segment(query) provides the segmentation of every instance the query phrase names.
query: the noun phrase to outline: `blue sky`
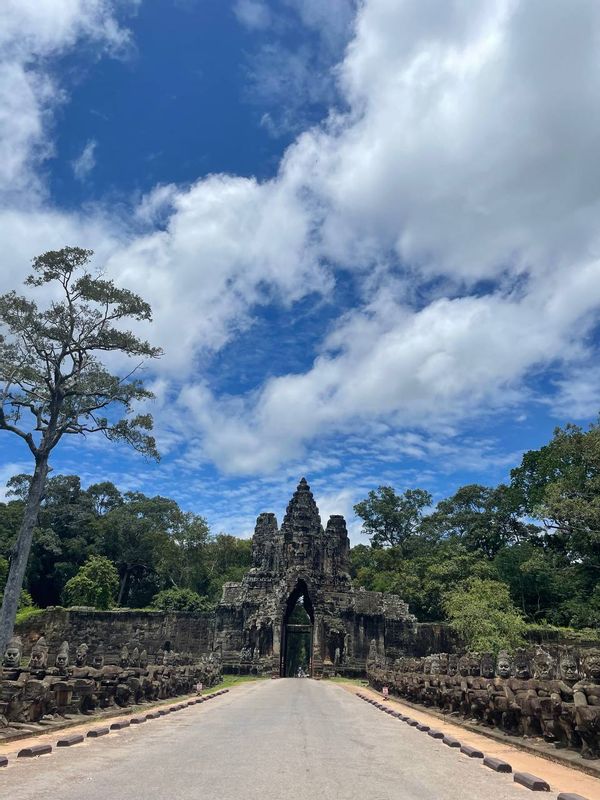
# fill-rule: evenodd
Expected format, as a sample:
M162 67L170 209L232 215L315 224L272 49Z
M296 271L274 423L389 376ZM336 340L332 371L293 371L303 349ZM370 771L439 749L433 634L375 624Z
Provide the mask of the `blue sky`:
M166 354L144 371L158 398L152 407L163 458L157 465L101 441L65 442L54 454L54 471L80 473L85 483L108 478L123 488L168 495L207 517L214 530L248 536L259 511L281 513L301 474L308 476L323 514L345 513L355 542L361 540L351 506L378 484L428 488L438 500L466 482L498 483L526 450L545 443L558 423L594 421L598 412L598 358L600 154L600 54L600 8L593 0L571 3L439 0L97 0L15 0L0 8L0 227L3 241L0 291L19 286L33 255L68 244L91 247L106 273L151 301L155 321L146 333ZM7 434L0 437L0 483L29 465L22 443Z

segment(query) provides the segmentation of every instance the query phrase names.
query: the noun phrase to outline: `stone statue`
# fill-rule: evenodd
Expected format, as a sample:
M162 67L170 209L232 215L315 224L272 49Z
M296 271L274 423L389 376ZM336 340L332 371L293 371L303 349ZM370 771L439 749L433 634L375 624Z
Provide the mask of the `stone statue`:
M75 659L75 666L79 668L83 668L86 664L88 655L88 646L86 643L82 643L76 648Z
M3 667L6 669L18 669L20 666L23 647L21 638L18 636L13 636L9 642L5 651L3 659Z
M120 652L120 660L119 662L121 667L124 668L128 667L130 659L129 652L127 645L123 645Z
M600 754L600 649L592 649L585 654L582 660L583 679L577 682L573 688L574 697L576 728L582 740L582 758L591 759L598 758Z
M69 663L69 644L67 641L63 641L56 656L55 662L55 666L60 674L65 674L67 670Z
M33 646L28 666L30 670L42 670L46 669L48 660L48 647L44 638L42 635Z

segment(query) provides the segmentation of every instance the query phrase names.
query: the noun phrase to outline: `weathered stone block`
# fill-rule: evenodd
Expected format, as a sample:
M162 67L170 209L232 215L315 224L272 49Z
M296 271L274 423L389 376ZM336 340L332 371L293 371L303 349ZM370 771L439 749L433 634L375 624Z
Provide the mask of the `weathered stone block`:
M488 767L497 772L504 773L511 773L512 769L511 765L507 762L495 757L486 756L483 761L484 765Z
M72 734L72 735L61 737L57 742L57 747L69 747L83 742L85 737L81 734Z
M102 727L93 729L87 732L87 737L92 738L98 738L105 735L108 735L110 731L108 727Z
M465 744L460 747L460 752L466 755L471 758L484 758L484 753L478 748Z
M453 737L448 735L444 735L442 739L443 743L452 748L461 748L461 742Z
M548 783L541 778L526 772L514 772L514 781L519 784L533 791L551 791Z
M49 744L38 744L32 746L21 749L18 753L17 757L22 758L28 758L40 756L46 754L52 753L52 746Z
M121 730L126 728L130 726L130 721L128 720L124 720L122 721L118 721L111 724L110 727L111 730Z

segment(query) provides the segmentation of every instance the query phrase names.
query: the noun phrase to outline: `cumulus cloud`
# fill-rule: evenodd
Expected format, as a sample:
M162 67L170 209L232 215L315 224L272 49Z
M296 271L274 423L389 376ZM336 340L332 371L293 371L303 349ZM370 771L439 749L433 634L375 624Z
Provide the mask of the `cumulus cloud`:
M0 213L0 228L12 260L0 279L14 286L18 261L67 242L95 247L110 274L151 300L155 317L152 336L168 353L156 369L163 386L158 414L166 441L190 442L224 471L260 475L296 461L304 448L327 435L351 431L381 441L415 428L421 436L457 427L477 414L515 406L534 394L527 381L532 372L552 368L557 381L557 402L593 404L591 384L577 383L596 354L587 339L600 305L598 248L600 116L596 100L600 92L600 6L592 0L554 2L365 0L350 27L355 33L334 73L347 110L304 132L288 150L274 179L265 182L228 175L211 175L186 186L158 186L134 208L134 225L99 211L78 216L62 214L45 205ZM332 298L336 271L355 271L362 291L355 308L333 323L311 367L302 373L273 376L250 394L224 397L195 375L203 361L249 327L257 305L292 304L315 291ZM22 143L12 173L22 177L35 146L48 145L43 109L59 101L55 86L37 71L38 86L14 136ZM288 2L308 25L319 25L328 4ZM47 36L57 49L89 28L75 23ZM103 4L92 3L106 47L114 45ZM27 72L27 59L11 62ZM404 438L404 446L428 448Z
M0 195L12 201L31 200L32 194L42 194L44 188L37 171L41 163L53 153L51 127L54 111L67 99L65 90L51 73L49 66L51 60L84 41L101 51L116 55L122 54L130 44L130 33L117 22L116 9L135 8L136 0L4 0L0 6Z

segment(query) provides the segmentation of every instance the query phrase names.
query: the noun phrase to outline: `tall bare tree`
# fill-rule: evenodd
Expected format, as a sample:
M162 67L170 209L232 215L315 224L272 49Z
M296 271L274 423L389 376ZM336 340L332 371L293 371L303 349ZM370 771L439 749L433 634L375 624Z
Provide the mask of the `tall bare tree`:
M29 485L22 524L10 559L10 567L0 614L0 654L11 637L35 527L49 469L49 457L63 436L101 433L110 441L126 443L147 456L159 458L152 432L153 423L151 415L135 413L137 402L154 397L135 374L141 362L161 355L161 351L122 327L126 320L151 321L151 308L139 296L88 270L92 251L67 246L59 251L51 251L33 259L33 273L24 281L27 286L41 288L50 301L39 307L35 302L12 291L0 297L0 429L19 436L28 447L34 460L33 476ZM136 360L138 364L123 377L112 374L101 362L101 355L116 351Z

